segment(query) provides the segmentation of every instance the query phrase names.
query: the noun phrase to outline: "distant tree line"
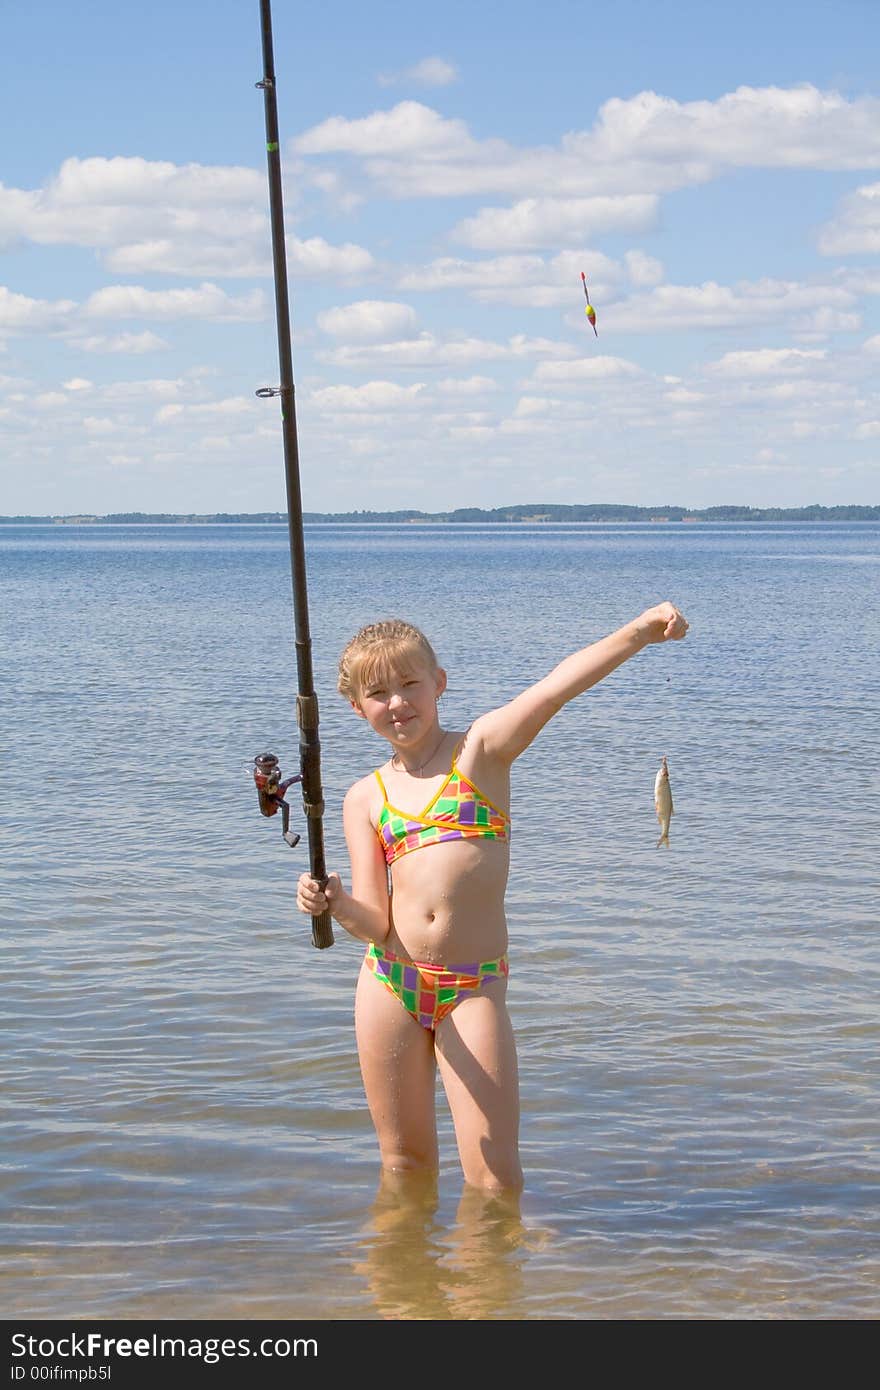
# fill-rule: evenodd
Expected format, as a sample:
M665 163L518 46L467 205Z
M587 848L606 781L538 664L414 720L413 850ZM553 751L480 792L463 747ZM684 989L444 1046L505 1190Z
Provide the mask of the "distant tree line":
M463 508L437 513L408 510L383 512L359 511L348 513L304 513L304 520L312 523L329 522L420 522L479 523L623 521L662 519L672 521L693 520L880 520L880 506L851 505L828 507L815 504L799 508L757 508L746 506L719 506L697 509L668 504L648 507L624 504L524 504L491 509Z
M880 521L880 506L858 505L825 506L817 504L794 508L725 505L697 509L668 504L647 507L624 504L564 504L536 503L488 509L472 507L432 513L411 509L391 511L357 511L342 513L305 512L305 523L482 523L665 521L705 520L710 521ZM184 514L130 512L101 515L0 516L0 524L105 524L109 525L248 524L287 523L287 514L279 512Z

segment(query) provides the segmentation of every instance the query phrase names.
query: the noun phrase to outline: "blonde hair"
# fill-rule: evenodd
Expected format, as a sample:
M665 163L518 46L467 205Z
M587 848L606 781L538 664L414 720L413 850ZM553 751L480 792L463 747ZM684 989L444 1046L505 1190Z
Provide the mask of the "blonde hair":
M427 637L414 625L399 619L389 619L364 626L349 642L342 653L338 667L337 690L355 705L371 683L388 679L389 673L404 671L419 663L424 663L433 672L438 669L437 657Z

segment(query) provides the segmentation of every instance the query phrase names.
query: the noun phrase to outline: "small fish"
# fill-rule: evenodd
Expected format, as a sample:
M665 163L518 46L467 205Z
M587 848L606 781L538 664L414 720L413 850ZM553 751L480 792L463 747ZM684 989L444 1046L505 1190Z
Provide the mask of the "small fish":
M661 759L661 765L656 775L654 786L654 804L661 830L661 834L657 844L657 848L664 844L669 848L669 830L673 807L667 760L665 756Z

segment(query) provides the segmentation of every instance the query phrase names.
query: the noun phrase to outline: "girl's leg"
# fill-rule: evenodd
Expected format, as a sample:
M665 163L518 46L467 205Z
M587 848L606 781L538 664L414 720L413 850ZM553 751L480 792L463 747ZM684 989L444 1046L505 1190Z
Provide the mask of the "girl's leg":
M462 1000L435 1030L435 1048L441 1075L452 1114L465 1182L483 1190L519 1192L524 1182L518 1154L519 1104L517 1060L513 1032L505 1001L506 981L494 980L472 996Z
M381 1174L369 1231L356 1248L354 1270L366 1278L380 1314L385 1319L434 1319L451 1316L447 1309L446 1272L436 1255L438 1174L429 1170L391 1171L384 1169Z
M356 993L355 1020L360 1065L369 1108L379 1142L382 1166L390 1170L437 1169L439 1163L435 1108L436 1069L433 1034L415 1021L387 986L362 965Z

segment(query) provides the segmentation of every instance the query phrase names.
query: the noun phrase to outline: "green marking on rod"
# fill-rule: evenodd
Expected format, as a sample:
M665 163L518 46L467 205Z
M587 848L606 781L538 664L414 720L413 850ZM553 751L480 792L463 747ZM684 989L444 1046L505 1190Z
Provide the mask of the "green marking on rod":
M268 142L267 145L267 152L276 152L279 147L277 142Z

